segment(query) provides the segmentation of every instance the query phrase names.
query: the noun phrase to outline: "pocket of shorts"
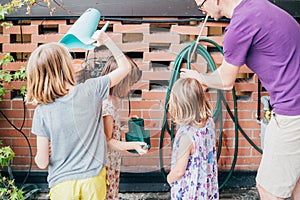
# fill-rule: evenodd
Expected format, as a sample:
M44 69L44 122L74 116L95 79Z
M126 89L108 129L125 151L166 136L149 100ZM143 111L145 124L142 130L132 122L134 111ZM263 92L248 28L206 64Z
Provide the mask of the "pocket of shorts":
M287 117L280 115L276 114L272 117L274 117L278 127L283 129L288 127L291 121L292 120Z

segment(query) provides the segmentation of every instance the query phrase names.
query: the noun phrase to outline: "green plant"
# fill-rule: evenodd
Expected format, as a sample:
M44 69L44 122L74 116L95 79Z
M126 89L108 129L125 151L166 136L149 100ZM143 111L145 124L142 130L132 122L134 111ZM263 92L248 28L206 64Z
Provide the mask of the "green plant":
M5 85L5 83L9 83L14 80L14 81L19 80L23 81L26 80L26 67L24 66L21 67L20 70L16 71L17 72L12 73L6 70L3 70L2 67L4 65L8 65L9 63L14 61L13 57L9 54L5 54L0 60L0 101L1 101L3 96L6 94L7 90L8 89L4 87ZM20 89L20 93L23 95L25 95L26 91L26 86L24 85L22 85Z
M25 193L22 190L18 189L19 188L15 186L14 180L9 179L5 177L0 174L0 199L7 200L20 200L24 199L23 193ZM12 150L9 146L5 146L0 148L0 163L1 167L8 166L9 166L9 164L12 160L14 156L14 152ZM2 141L0 141L0 145L2 145Z
M37 193L39 190L36 185L30 184L24 184L20 187L16 186L13 176L10 164L14 157L14 153L12 149L8 146L2 146L1 139L0 141L0 157L0 164L2 168L7 167L9 178L5 177L0 172L0 199L7 200L21 200L30 198L31 195ZM5 54L0 60L0 103L2 100L2 98L10 88L5 88L5 85L9 84L12 81L20 80L22 81L26 80L26 67L22 67L15 72L11 72L3 69L3 66L7 65L12 62L14 62L14 58L9 54ZM24 6L27 6L27 13L30 13L30 7L37 3L35 0L12 0L2 5L0 2L0 21L4 20L5 16L6 15ZM6 28L10 28L12 25L11 23L3 22L0 25ZM25 95L26 88L23 84L20 89L20 94ZM44 2L48 2L48 7L50 6L49 1L51 0L47 0Z

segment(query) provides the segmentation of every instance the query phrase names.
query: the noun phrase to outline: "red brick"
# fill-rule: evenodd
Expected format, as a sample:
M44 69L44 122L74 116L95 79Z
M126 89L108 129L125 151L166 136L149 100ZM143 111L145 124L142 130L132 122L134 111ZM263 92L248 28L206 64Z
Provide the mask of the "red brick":
M25 81L12 81L8 83L5 83L3 86L3 87L10 90L15 89L21 89L22 86L26 86L27 84L27 82Z
M26 156L27 157L23 157L15 156L12 162L13 165L17 165L21 166L19 165L29 166L30 158ZM32 163L34 163L34 158L32 158Z
M243 157L239 156L237 160L237 165L257 165L257 167L260 163L261 159L261 157Z
M10 138L4 138L3 135L0 139L2 142L1 148L3 146L11 146L12 144L12 139Z
M61 34L66 34L71 27L71 25L59 24L58 30L59 28L58 33Z
M171 32L174 33L188 35L194 35L198 36L200 32L202 24L199 26L183 26L175 25L171 26ZM208 32L208 28L206 27L203 29L202 36L206 36Z
M170 43L175 44L173 43L178 44L180 43L180 39L179 35L172 34L168 33L154 33L152 34L144 34L144 42L155 43Z
M174 61L177 55L173 53L169 53L165 51L157 51L153 52L148 52L150 53L146 52L144 54L144 60L147 61Z
M227 22L217 22L213 21L215 22L208 22L207 21L206 26L219 27L227 27L229 23Z
M234 86L235 86L236 91L257 91L257 84L248 82L246 81L242 82L236 82Z
M2 111L5 115L7 118L12 119L20 119L20 118L22 119L24 115L23 112L23 110L19 110L13 109L15 110L4 110Z
M249 140L246 140L243 136L239 138L239 146L242 147L248 147L253 146L247 141ZM251 139L254 143L255 144L260 147L260 137L259 139L257 138L251 138Z
M171 76L171 72L167 71L161 72L163 71L159 71L155 72L143 72L142 77L143 80L169 80Z
M210 55L211 55L213 59L216 64L221 64L223 60L223 55L219 52L211 52Z
M29 154L29 147L27 146L25 147L14 147L13 150L15 154L15 156L29 156L30 152ZM35 147L31 147L32 156L36 155L36 153L37 149Z
M222 47L222 43L224 38L222 37L224 36L208 36L207 39L209 39L217 43L218 45ZM214 47L214 45L208 42L201 41L200 44L205 46Z
M142 99L149 100L162 100L166 98L166 90L161 90L163 91L144 91L142 94Z
M113 27L113 32L118 33L144 33L142 34L149 33L150 31L150 26L149 24L133 25L128 25L114 24Z
M161 127L162 123L161 124L161 120L149 119L151 120L145 119L144 118L145 128L148 129L159 127Z
M22 138L18 137L20 138L14 138L12 141L12 147L28 147L28 145L25 139L26 138ZM31 139L29 138L30 145L32 146L36 146L36 139ZM20 133L19 136L21 136Z
M150 86L149 81L147 80L142 80L144 81L140 81L133 86L132 89L141 90L145 90L143 89L148 90L149 90Z
M149 44L145 43L135 42L131 42L133 43L125 43L118 45L121 50L125 52L149 52Z
M127 123L129 116L128 118L129 110L122 110L120 115L123 121L124 119ZM134 116L141 117L141 111L137 110L131 110L130 112L130 116L132 117Z
M190 63L190 66L192 70L197 70L198 72L205 73L207 72L207 63L205 62L198 62L194 63ZM182 68L187 68L187 64L185 63L184 63L179 67ZM170 66L170 69L173 69L174 67L174 63L172 62Z
M131 101L131 109L159 109L161 106L161 102L159 101Z
M10 41L10 37L6 35L0 35L0 43L3 43L1 44L5 43L9 43Z
M2 68L4 70L12 71L16 71L21 70L19 69L23 66L27 66L27 62L23 62L17 61L16 62L12 62L7 65L3 65Z
M137 65L139 69L143 71L151 69L150 68L150 61L144 61L141 59L133 59L134 61Z
M3 52L30 52L34 51L37 47L37 44L3 44Z
M21 127L23 123L23 120L19 119L21 120L15 119L14 118L13 122L16 127ZM27 119L24 124L24 128L31 128L32 126L32 120Z
M11 109L11 101L9 100L4 100L0 101L0 107L1 111L3 109Z
M56 42L60 41L60 40L63 36L64 35L50 34L44 34L42 35L33 35L32 38L32 43L45 43Z
M38 26L36 25L25 25L21 26L22 28L22 34L38 34ZM7 29L3 29L3 33L6 34L21 34L20 26L19 25L15 25Z
M238 155L241 156L250 156L250 152L251 148L249 147L239 147L238 150ZM233 147L229 147L231 148L222 148L221 156L233 156L234 154L235 148Z
M10 129L11 127L11 126L7 120L3 118L0 118L0 127L6 129Z
M178 43L175 44L171 43L170 48L170 52L177 54L179 54L181 50L185 47L191 43L187 43L177 44Z

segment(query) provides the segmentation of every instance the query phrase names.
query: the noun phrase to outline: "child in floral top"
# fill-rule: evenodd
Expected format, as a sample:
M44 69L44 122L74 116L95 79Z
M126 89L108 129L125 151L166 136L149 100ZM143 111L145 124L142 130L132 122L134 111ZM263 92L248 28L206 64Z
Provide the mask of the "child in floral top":
M177 132L174 140L171 165L171 170L167 177L167 181L171 186L171 199L184 200L193 200L198 199L204 200L219 199L218 189L217 170L216 148L215 144L216 140L214 128L214 123L211 117L211 111L210 106L204 95L201 84L196 79L188 78L181 78L175 82L170 96L169 105L169 112L174 120L180 127Z
M142 148L148 144L141 142L125 142L121 141L120 119L119 113L121 112L117 109L120 107L121 99L128 97L128 95L131 86L139 80L141 76L141 72L133 60L126 56L132 67L131 72L118 84L112 88L111 88L109 96L102 104L103 111L104 130L107 140L107 144L108 146L106 170L107 179L109 182L107 189L106 199L113 200L118 200L119 182L120 170L121 162L120 151L129 150L135 150L141 155L145 154L148 151ZM103 76L117 69L118 65L114 57L110 57L104 67L102 74Z

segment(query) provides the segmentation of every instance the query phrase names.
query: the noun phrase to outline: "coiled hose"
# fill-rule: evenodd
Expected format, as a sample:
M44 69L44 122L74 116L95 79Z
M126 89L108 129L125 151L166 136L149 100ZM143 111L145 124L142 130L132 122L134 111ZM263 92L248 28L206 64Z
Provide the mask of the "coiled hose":
M206 60L211 71L216 71L216 66L210 54L205 47L200 45L196 40L182 49L177 56L174 62L172 73L167 90L165 103L164 110L164 114L160 137L159 148L160 166L160 170L164 178L166 179L167 173L164 168L163 155L163 140L165 135L165 131L167 131L171 138L172 142L174 138L174 123L172 120L169 127L167 114L168 112L168 104L171 90L174 83L179 78L180 68L183 62L187 62L187 68L190 70L191 56L196 44L196 48L195 52L201 56ZM262 153L262 151L248 136L240 126L238 122L237 99L234 86L232 92L233 99L234 103L234 114L230 109L223 95L221 90L217 90L217 99L215 108L213 111L213 118L215 122L219 119L219 133L220 131L219 139L217 155L217 159L219 160L222 148L223 125L222 102L234 123L235 133L234 155L233 156L231 167L227 176L224 181L220 186L219 189L221 189L224 187L231 177L235 167L238 154L238 131L240 131L247 141L260 153ZM209 39L205 38L200 38L198 42L205 42L210 44L217 48L218 51L224 54L222 47L215 42Z

